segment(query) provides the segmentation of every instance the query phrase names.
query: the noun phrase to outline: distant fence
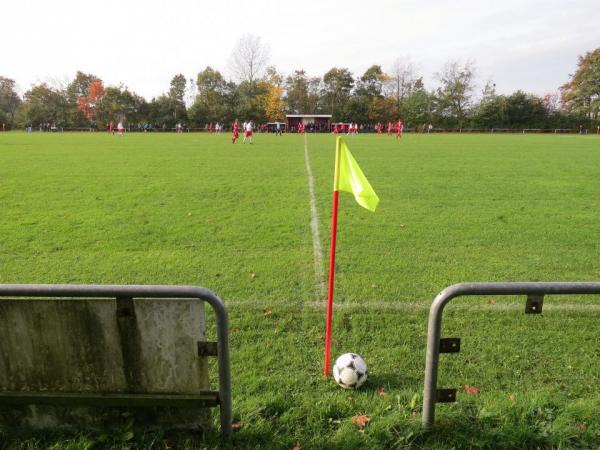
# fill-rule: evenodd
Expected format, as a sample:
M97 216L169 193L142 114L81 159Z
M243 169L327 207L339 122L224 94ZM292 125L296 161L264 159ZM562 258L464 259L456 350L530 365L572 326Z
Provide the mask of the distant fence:
M434 128L429 131L424 131L418 128L405 128L402 132L413 134L452 133L500 134L600 134L600 130L567 128L553 128L547 129L527 128ZM178 130L175 128L164 128L160 127L152 128L145 128L131 127L124 130L128 133L183 133L196 132L216 134L225 133L231 133L230 129L223 129L219 132L211 131L203 127L197 128L186 128L182 130ZM57 127L50 129L41 129L37 126L30 129L22 129L22 131L37 132L87 132L108 133L109 131L105 129L96 129L88 127L78 127L74 128L70 127ZM374 134L375 130L366 127L365 129L359 130L359 134ZM329 133L332 131L326 130L308 130L307 128L306 133ZM274 130L264 130L256 129L255 133L274 133ZM293 131L287 131L289 133L296 133ZM116 133L119 131L115 130L112 132ZM285 134L286 130L282 130Z

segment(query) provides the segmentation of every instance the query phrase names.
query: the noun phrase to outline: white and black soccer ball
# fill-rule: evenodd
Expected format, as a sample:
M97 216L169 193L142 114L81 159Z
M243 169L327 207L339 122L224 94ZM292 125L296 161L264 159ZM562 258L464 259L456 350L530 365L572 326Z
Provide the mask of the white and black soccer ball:
M362 357L354 353L347 353L338 357L333 367L333 376L335 380L342 388L349 389L357 389L367 380L368 372L367 364L365 362Z

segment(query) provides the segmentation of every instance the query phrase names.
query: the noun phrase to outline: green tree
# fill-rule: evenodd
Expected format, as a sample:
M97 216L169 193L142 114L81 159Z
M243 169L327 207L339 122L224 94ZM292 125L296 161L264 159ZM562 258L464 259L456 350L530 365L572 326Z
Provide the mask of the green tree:
M505 96L496 94L495 84L490 81L486 85L483 90L481 99L477 105L473 108L472 115L472 122L475 127L488 129L497 128L505 128L507 125L507 101Z
M571 80L561 86L561 99L565 107L568 111L583 115L593 121L597 121L600 117L600 47L579 57L578 66L576 72L571 76Z
M168 95L170 102L171 113L175 123L187 120L187 112L185 102L185 97L187 80L184 75L178 74L171 79Z
M350 71L345 68L336 68L334 67L326 73L323 77L322 99L325 110L332 114L333 121L346 120L350 120L348 108L350 101L350 97L351 91L354 85L354 80Z
M404 90L402 102L401 115L407 128L420 127L435 122L439 124L441 119L436 115L437 107L437 98L433 92L428 92L425 88L422 78L419 78L412 81Z
M543 128L546 121L546 112L541 98L531 94L527 94L520 90L518 90L506 98L506 121L509 128Z
M116 87L107 87L101 100L96 107L96 116L100 126L102 126L111 121L123 121L128 124L138 124L147 121L147 117L148 109L144 98L136 94L129 91L126 87L120 86Z
M45 83L33 87L25 93L23 102L18 112L18 122L22 125L31 125L35 127L45 123L49 123L58 126L66 126L68 122L69 111L67 98L64 91L50 87Z
M191 107L189 113L190 118L195 126L201 127L210 122L214 123L230 119L233 113L227 109L230 104L231 98L227 98L231 88L225 80L219 71L207 66L204 70L198 73L196 83L198 92L194 103Z
M474 85L475 70L471 63L466 63L462 65L455 61L449 61L444 67L442 71L436 74L436 77L441 84L437 91L437 95L439 103L440 112L449 124L461 127L465 125L471 102Z
M285 81L285 98L289 112L295 114L314 114L320 112L319 103L319 92L321 80L317 77L313 78L309 78L304 70L295 70L294 73L288 76Z
M15 120L15 115L18 108L21 103L21 99L17 93L14 80L1 76L0 77L0 131L3 123L6 127L10 127L14 126Z

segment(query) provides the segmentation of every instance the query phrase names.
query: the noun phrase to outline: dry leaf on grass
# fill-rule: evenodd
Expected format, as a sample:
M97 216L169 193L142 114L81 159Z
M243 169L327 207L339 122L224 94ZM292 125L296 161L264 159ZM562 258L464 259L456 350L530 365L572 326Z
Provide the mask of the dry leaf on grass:
M576 422L575 425L575 429L576 427L579 431L584 432L587 430L587 427L585 423L580 422Z
M466 385L464 385L463 388L464 392L469 395L477 395L480 393L480 389L474 386Z
M232 424L232 429L233 431L237 431L241 429L241 422L235 422L233 423Z
M269 308L265 308L263 312L264 317L268 317L272 314L272 310Z
M365 427L370 420L370 417L366 415L358 415L352 417L352 422L357 426L362 429L365 428Z
M292 449L293 450L301 450L301 446L300 443L297 442Z
M376 393L377 395L382 397L386 395L385 391L383 387L379 387L376 391Z

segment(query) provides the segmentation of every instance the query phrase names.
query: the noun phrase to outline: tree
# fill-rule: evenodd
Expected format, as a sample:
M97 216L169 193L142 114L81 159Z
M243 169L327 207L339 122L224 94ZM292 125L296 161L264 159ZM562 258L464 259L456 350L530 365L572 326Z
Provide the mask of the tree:
M226 98L228 91L228 85L220 72L208 66L204 70L198 73L196 81L198 94L189 112L190 117L196 126L202 126L209 122L218 122L223 120L228 116L227 105L228 101Z
M170 88L168 93L168 97L170 101L170 108L173 116L173 120L176 122L187 119L187 112L185 102L185 97L187 80L181 73L173 77L170 83Z
M238 41L232 53L230 61L230 67L236 78L241 82L245 81L249 84L251 91L254 87L255 81L261 77L262 73L267 66L269 59L270 51L268 47L262 43L260 37L252 35L243 35Z
M323 77L322 100L326 108L332 115L334 121L343 120L349 120L347 108L350 98L350 94L354 84L354 80L350 71L345 68L336 68L334 67L326 73Z
M67 124L68 112L68 102L65 92L50 87L45 83L34 86L24 94L24 101L18 113L18 122L22 125L30 125L35 126L45 123L50 123L59 126L63 126Z
M579 57L577 71L571 76L571 80L560 87L561 93L561 99L566 109L569 111L584 115L589 119L594 120L598 120L600 116L600 47Z
M276 70L273 66L266 68L266 75L264 81L267 93L264 100L265 108L265 118L270 121L283 120L285 116L285 111L286 107L283 95L284 94L283 83L283 78Z
M436 78L440 81L441 87L437 89L437 94L440 105L442 115L451 123L455 122L460 127L464 126L469 108L471 105L471 99L474 88L474 82L475 70L473 64L469 62L462 65L455 61L449 61L444 67L442 71L436 74Z
M382 70L381 66L377 65L373 65L369 68L368 68L358 81L356 86L355 95L369 99L382 96L383 87L383 83L389 79L389 78Z
M407 61L403 61L398 57L394 62L384 84L386 94L395 98L396 102L397 112L401 112L404 100L409 93L411 87L418 78L415 72L413 65Z
M104 95L104 87L102 81L99 79L94 79L87 90L87 96L80 95L77 99L77 104L79 109L90 123L94 122L96 118L96 107L101 102Z
M428 124L434 122L440 122L436 116L437 104L437 100L433 92L428 92L425 88L422 78L418 78L406 87L402 104L401 112L406 127L416 127Z
M321 81L319 77L313 78L309 78L304 70L295 70L293 74L288 76L285 81L285 98L289 112L296 114L314 114L319 112L319 93Z
M0 76L0 127L4 124L9 127L14 125L15 119L15 114L22 101L16 91L15 81L11 79Z
M121 86L116 87L107 87L101 101L96 106L96 116L98 120L104 124L110 121L121 120L130 124L139 123L148 119L143 114L147 113L148 107L144 98L136 94L129 91L127 87Z
M474 127L491 129L494 128L503 128L507 126L506 110L507 106L506 97L496 94L496 86L492 81L488 81L485 86L482 92L482 97L479 103L473 109L472 120Z
M546 114L542 99L532 94L527 94L520 90L518 90L506 98L506 115L507 125L511 128L543 128L546 120Z

